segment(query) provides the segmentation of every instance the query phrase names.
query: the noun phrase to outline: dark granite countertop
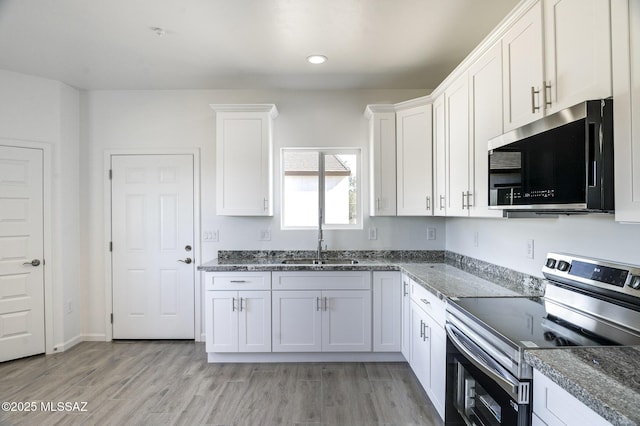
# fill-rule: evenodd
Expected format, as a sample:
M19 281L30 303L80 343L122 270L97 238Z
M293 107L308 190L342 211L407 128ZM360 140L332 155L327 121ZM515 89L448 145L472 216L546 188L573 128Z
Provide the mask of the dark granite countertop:
M640 345L629 347L593 347L527 350L524 359L531 365L612 424L617 426L640 425Z

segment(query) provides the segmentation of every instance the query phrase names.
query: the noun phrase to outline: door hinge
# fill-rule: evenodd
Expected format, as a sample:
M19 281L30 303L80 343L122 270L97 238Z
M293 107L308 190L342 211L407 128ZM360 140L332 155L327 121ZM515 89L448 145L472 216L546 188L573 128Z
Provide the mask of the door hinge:
M113 250L113 242L110 241L109 244L109 251L112 252Z
M112 180L113 172L112 174L112 169L109 169L109 179Z
M113 313L111 313L110 316L110 321L112 325L113 323Z

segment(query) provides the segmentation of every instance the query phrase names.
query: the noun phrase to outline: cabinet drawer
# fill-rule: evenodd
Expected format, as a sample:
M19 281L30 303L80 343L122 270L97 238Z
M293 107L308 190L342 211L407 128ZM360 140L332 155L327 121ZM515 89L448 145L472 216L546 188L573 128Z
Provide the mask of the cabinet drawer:
M217 272L213 273L205 273L205 290L270 290L271 286L271 272Z
M437 296L414 281L410 279L410 291L411 299L426 312L440 325L444 327L446 315L445 308L445 302L437 297Z
M346 290L371 289L371 271L287 271L285 272L273 272L273 290Z

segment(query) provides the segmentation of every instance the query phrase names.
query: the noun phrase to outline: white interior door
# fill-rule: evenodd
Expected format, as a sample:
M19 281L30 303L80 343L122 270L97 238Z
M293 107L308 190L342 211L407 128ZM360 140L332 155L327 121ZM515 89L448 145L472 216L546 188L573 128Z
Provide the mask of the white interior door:
M113 155L111 159L112 171L112 221L113 339L191 339L195 338L194 323L194 284L195 268L193 247L194 235L194 159L192 155Z
M0 362L45 352L44 295L43 226L43 151L39 149L0 146Z

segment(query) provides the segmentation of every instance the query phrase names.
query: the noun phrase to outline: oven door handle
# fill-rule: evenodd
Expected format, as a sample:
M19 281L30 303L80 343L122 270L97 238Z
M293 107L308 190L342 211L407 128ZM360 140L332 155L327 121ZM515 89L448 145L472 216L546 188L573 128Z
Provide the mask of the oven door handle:
M470 362L496 382L499 386L512 396L519 404L529 404L529 383L525 382L521 382L514 378L509 372L488 356L482 356L483 351L456 328L453 324L447 323L445 327L451 342Z

